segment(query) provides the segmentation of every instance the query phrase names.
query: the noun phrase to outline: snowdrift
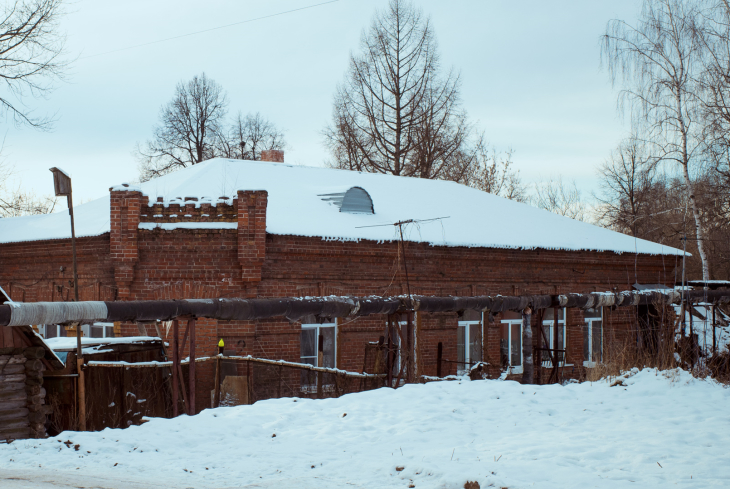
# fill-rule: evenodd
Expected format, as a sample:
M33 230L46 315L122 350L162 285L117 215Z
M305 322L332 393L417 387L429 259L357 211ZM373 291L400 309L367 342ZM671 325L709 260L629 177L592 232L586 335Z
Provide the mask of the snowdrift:
M606 382L526 387L515 382L466 380L406 386L396 390L385 388L328 400L276 399L245 406L207 410L194 417L182 416L174 420L154 419L141 426L91 433L67 432L48 440L26 440L0 446L0 486L3 470L22 470L32 478L33 471L55 470L61 478L71 473L143 482L152 486L199 487L265 487L462 488L467 481L477 481L481 487L593 488L690 486L697 487L729 487L730 475L726 452L730 446L729 389L711 380L698 380L681 370L661 372L649 369Z

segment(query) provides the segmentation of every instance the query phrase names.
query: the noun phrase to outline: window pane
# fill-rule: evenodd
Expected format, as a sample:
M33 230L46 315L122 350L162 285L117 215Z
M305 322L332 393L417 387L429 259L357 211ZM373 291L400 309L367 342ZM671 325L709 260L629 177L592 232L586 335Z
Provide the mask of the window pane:
M602 321L592 321L592 361L602 362Z
M114 336L114 327L112 326L105 326L106 332L106 337L111 338L115 337Z
M45 338L53 338L58 336L58 326L54 324L55 325L45 325Z
M457 360L458 362L457 369L461 371L465 370L465 366L464 362L466 361L465 354L465 335L466 325L459 325L457 329Z
M522 334L521 336L521 324L511 324L511 332L512 336L511 341L511 366L520 366L521 364Z
M565 349L564 327L564 325L563 327L562 325L558 327L558 342L557 349Z
M91 326L91 332L90 337L95 338L102 338L103 336L104 330L103 332L103 327L99 326Z
M590 332L590 322L589 322L582 326L583 340L583 357L584 361L590 362L591 361Z
M481 324L470 324L469 327L469 347L470 345L469 354L470 352L469 358L470 362L474 363L482 360L482 345Z
M301 357L317 357L316 333L316 329L303 329L301 335Z
M323 336L323 367L331 368L335 368L335 327L320 327L320 335Z

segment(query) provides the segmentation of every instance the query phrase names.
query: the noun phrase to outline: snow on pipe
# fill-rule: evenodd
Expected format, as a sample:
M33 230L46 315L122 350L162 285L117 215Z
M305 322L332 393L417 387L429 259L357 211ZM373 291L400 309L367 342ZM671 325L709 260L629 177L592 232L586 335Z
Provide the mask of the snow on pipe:
M455 312L469 310L500 312L509 310L520 311L529 306L535 309L554 307L582 308L631 306L653 304L674 304L682 302L682 293L673 290L663 291L633 291L580 294L518 296L436 297L421 296L405 297L328 297L253 299L205 299L150 301L106 302L94 301L73 303L69 302L10 303L0 306L0 325L57 324L74 322L111 321L142 321L169 320L180 317L202 317L223 320L250 320L283 317L294 320L310 315L326 318L391 314L401 311L442 312ZM688 300L696 302L730 303L730 291L695 291L684 292Z
M9 317L7 323L3 322L0 323L9 326L17 326L37 324L55 324L67 322L69 317L76 321L90 321L107 317L108 311L105 302L97 301L88 301L86 302L54 302L20 303L15 302L9 303L2 307L9 308ZM0 321L4 318L0 317Z

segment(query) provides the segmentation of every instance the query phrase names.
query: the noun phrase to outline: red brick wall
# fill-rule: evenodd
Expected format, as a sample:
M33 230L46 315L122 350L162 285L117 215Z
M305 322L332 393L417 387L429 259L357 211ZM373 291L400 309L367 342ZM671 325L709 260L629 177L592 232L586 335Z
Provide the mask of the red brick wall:
M111 197L111 234L78 240L79 278L82 299L120 300L228 297L276 297L318 295L403 295L407 290L397 242L340 241L309 237L266 235L267 194L263 191L239 192L232 207L227 205L225 220L231 220L235 211L237 229L138 230L139 222L157 214L159 205L148 206L147 198L136 192L112 192ZM627 290L633 282L668 283L673 281L674 260L666 257L581 251L517 250L433 246L417 243L405 243L411 293L429 295L527 294ZM49 241L0 245L0 283L16 300L70 300L71 257L69 240ZM213 354L219 336L241 354L298 361L300 324L282 320L247 322L217 322L212 320L199 323L198 356ZM418 333L419 361L424 374L435 375L436 344L444 343L444 358L456 360L457 314L422 314ZM384 334L385 317L372 317L341 321L338 340L338 366L350 370L362 370L366 343ZM582 364L581 312L571 311L568 317L568 359L576 365ZM499 364L499 317L485 327L484 360ZM611 334L627 336L633 316L627 308L606 318L612 324ZM202 214L191 208L188 220L203 219ZM124 334L138 334L134 325L126 326ZM455 373L455 364L444 367L444 374ZM198 402L209 401L202 393Z

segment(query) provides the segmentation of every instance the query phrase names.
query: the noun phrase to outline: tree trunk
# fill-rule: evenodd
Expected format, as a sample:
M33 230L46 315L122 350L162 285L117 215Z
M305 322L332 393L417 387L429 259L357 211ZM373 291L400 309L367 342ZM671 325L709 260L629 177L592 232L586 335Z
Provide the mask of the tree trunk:
M528 307L523 310L522 315L522 343L523 371L522 384L534 384L534 378L533 351L532 338L531 315L531 309Z
M694 186L691 181L686 163L683 167L683 173L689 201L691 206L694 220L698 250L702 263L702 268L703 280L706 281L710 279L709 269L709 265L705 249L704 238L704 229L697 206L694 190Z

